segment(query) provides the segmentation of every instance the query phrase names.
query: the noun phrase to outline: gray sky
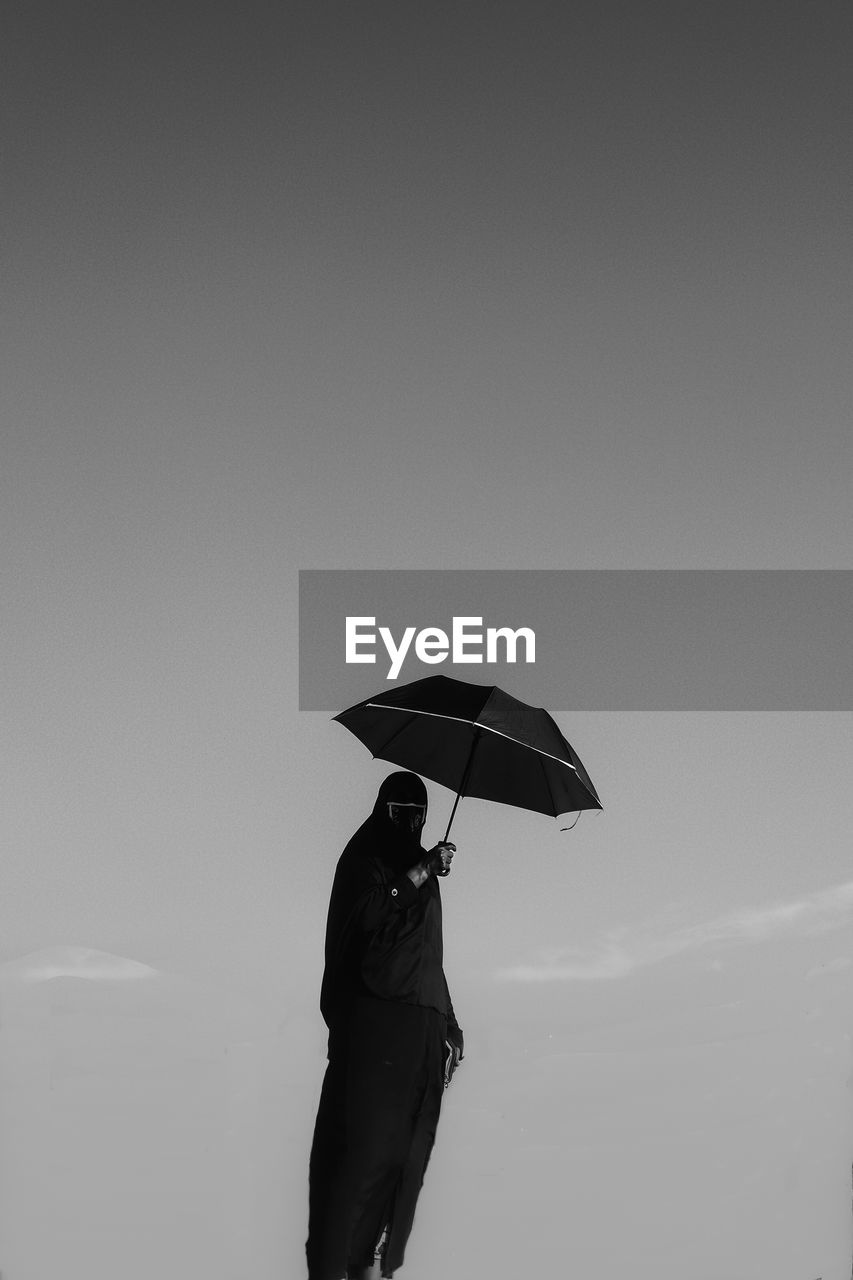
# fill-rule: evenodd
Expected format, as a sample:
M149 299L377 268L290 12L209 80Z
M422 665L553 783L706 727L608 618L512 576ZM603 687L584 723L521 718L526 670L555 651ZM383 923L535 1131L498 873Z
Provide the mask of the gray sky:
M183 1275L216 1265L212 1204L233 1206L231 1248L253 1240L258 1280L301 1267L305 1160L324 1058L316 1007L324 916L333 863L386 771L325 716L297 712L297 570L312 568L850 568L851 496L850 8L837 4L48 4L13 4L3 37L2 546L4 617L4 880L0 903L0 963L45 950L73 970L83 947L132 960L239 1003L244 992L292 1020L244 1054L185 1126L187 1169L202 1170L202 1138L238 1145L246 1177L205 1172L195 1209L209 1256L176 1250ZM561 715L607 807L563 836L545 819L466 801L453 827L460 851L445 890L447 970L470 1049L454 1087L404 1274L429 1275L438 1236L451 1242L448 1280L486 1256L496 1276L515 1274L536 1240L534 1264L699 1280L834 1280L850 1274L851 719L847 714ZM75 1163L83 1149L59 1088L57 1126L40 1128L36 1149ZM165 1107L154 1090L121 1114L174 1123L182 1093ZM6 1162L24 1225L38 1212L38 1187ZM25 1264L30 1240L19 1225L10 1248L22 1276L48 1280L51 1262ZM56 1235L88 1280L101 1275L73 1232L73 1216ZM115 1226L133 1213L117 1194L99 1212ZM452 798L432 787L433 835ZM279 1125L289 1144L284 1159L267 1136Z

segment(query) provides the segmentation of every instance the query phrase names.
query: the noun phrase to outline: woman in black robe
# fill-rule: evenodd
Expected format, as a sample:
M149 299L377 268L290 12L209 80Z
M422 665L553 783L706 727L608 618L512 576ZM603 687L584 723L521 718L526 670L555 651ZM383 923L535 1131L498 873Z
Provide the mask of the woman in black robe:
M388 1277L402 1264L417 1202L434 1141L444 1089L463 1054L463 1037L455 1016L443 970L441 904L437 875L446 875L456 846L442 842L428 852L419 844L428 798L422 780L412 773L394 773L383 781L372 813L348 843L338 862L329 904L320 1010L329 1029L328 1060L317 1116L309 1166L309 1233L306 1247L309 1280Z

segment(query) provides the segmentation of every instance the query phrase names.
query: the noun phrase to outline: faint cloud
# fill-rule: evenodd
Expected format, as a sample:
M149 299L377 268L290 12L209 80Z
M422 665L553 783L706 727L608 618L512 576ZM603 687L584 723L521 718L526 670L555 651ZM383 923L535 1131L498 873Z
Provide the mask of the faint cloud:
M519 981L574 980L595 980L627 976L636 966L636 958L618 944L610 934L598 948L586 952L562 950L558 958L536 962L499 971L497 976L503 979Z
M853 962L850 956L839 956L833 960L821 965L816 966L810 970L805 975L805 979L810 980L827 975L843 971L850 967Z
M523 982L607 980L624 977L639 969L676 955L717 943L741 943L758 942L785 935L802 936L826 932L842 927L853 918L853 881L806 896L798 900L768 904L762 907L737 910L696 925L678 928L644 927L608 931L598 942L587 948L555 948L540 952L532 962L499 970L496 976L501 980ZM831 966L824 966L820 972L834 971L852 962L845 956Z
M156 970L138 961L91 948L71 946L61 946L38 951L0 965L0 984L40 982L63 977L71 977L99 981L135 981L149 979L158 975Z

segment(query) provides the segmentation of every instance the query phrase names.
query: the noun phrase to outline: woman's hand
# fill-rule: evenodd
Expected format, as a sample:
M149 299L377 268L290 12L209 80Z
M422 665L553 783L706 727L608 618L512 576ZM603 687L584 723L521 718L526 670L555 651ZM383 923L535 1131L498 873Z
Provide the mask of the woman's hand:
M429 873L444 877L449 874L452 861L457 847L449 842L439 842L428 853L425 860L425 864Z
M464 1044L463 1033L459 1027L449 1027L445 1044L447 1052L445 1057L444 1088L448 1087L459 1064L463 1057Z
M456 848L454 844L447 842L438 842L425 856L422 861L416 864L406 873L416 887L420 888L431 875L445 876L449 874L451 864Z

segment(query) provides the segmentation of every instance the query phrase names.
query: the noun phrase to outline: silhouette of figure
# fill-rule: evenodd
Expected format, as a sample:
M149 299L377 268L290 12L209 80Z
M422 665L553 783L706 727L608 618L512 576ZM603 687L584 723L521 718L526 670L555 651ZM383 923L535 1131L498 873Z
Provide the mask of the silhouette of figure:
M391 1276L401 1265L436 1133L443 1093L463 1055L464 1043L455 1015L443 969L441 899L437 877L448 873L456 846L442 842L426 852L419 841L427 810L427 790L417 774L393 773L382 782L372 813L350 840L337 864L328 911L320 1008L329 1030L328 1055L309 1163L309 1228L306 1246L309 1280L364 1280Z

